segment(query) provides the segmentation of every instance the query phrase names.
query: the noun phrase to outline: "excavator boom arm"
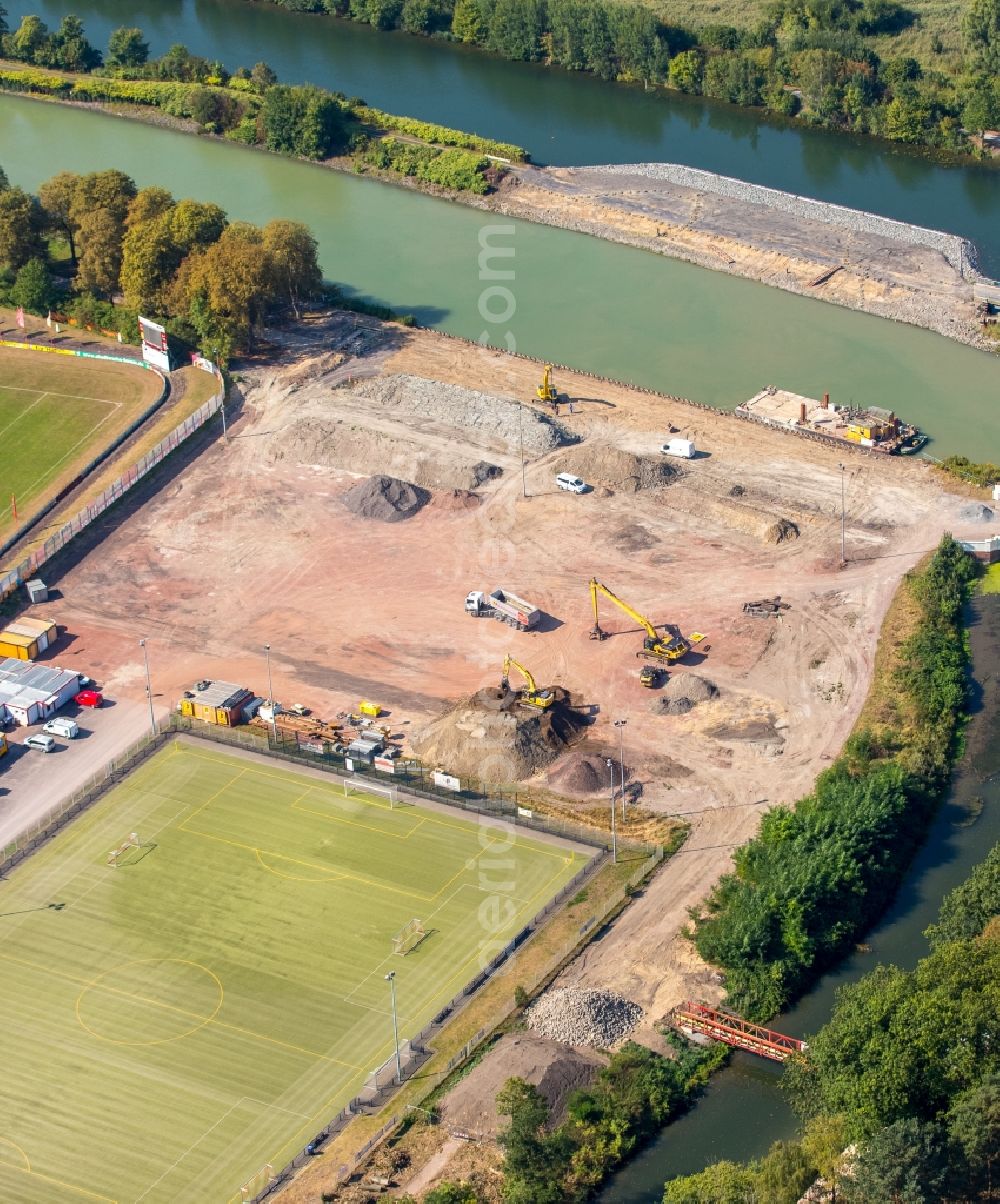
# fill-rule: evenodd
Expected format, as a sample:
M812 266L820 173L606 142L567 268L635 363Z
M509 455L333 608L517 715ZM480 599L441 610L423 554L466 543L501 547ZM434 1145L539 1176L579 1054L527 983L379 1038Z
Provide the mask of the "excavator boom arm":
M504 664L504 679L506 680L509 676L509 672L512 667L518 670L526 684L530 695L537 695L538 692L535 680L529 671L508 653L505 657Z
M598 597L600 592L643 628L651 639L657 640L658 636L655 628L649 620L621 599L605 585L595 578L590 581L591 596L594 613L595 628L599 625Z

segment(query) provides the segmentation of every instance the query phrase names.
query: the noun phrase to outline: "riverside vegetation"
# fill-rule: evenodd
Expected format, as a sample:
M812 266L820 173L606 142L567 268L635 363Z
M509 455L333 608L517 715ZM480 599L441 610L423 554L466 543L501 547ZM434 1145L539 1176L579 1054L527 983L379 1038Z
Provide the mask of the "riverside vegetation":
M704 959L725 969L728 1004L750 1018L767 1019L799 995L816 975L839 958L884 909L922 839L950 773L963 730L968 655L961 614L970 584L981 567L946 535L924 568L907 575L884 625L873 686L861 718L838 760L818 778L814 792L791 807L774 807L764 816L759 834L734 854L735 870L722 878L702 908L693 911L695 944Z
M1000 0L966 0L961 20L962 53L945 57L943 41L935 34L922 60L889 52L884 57L875 49L921 21L919 13L896 0L766 0L744 27L707 23L685 27L677 23L671 5L655 5L662 17L646 6L606 0L272 0L289 10L328 13L372 25L472 44L508 59L540 62L609 79L638 82L765 110L813 124L956 152L977 150L977 135L1000 124Z
M132 178L115 169L81 175L63 171L41 185L37 197L10 185L0 169L0 301L39 315L58 305L81 322L116 331L134 341L140 311L164 316L168 331L225 366L232 351L246 347L262 324L276 312L297 312L302 304L324 289L315 240L304 224L276 219L261 228L245 222L230 222L220 206L191 200L176 200L160 186L138 190Z
M189 120L202 132L287 155L316 160L352 154L355 171L375 170L461 191L485 195L503 174L502 162L518 162L528 158L520 147L372 108L361 100L308 85L282 85L265 62L230 73L218 62L211 62L176 44L158 59L151 59L141 29L122 27L111 34L106 57L87 41L80 18L67 15L53 32L36 15L25 16L16 30L8 31L5 11L0 7L0 41L4 57L29 66L0 65L0 88L81 103L129 105L157 109L174 118Z
M775 1143L764 1159L751 1164L717 1163L700 1173L668 1182L663 1204L738 1204L755 1199L775 1204L794 1204L819 1175L845 1204L925 1204L995 1200L1000 1186L1000 1048L995 1038L996 1018L1000 1011L1000 846L996 845L966 881L944 898L937 923L925 932L931 950L911 972L883 965L839 993L831 1019L810 1042L807 1059L790 1063L787 1072L792 1101L803 1119L802 1135L795 1141Z

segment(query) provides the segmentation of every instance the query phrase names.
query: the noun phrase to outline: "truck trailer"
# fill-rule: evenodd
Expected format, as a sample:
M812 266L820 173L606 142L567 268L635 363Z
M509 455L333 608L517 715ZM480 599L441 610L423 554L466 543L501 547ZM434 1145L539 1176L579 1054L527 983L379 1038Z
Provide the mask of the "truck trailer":
M538 625L542 612L532 604L508 591L498 588L487 594L480 591L473 591L468 594L465 603L465 612L475 617L490 617L498 619L519 630L529 630Z

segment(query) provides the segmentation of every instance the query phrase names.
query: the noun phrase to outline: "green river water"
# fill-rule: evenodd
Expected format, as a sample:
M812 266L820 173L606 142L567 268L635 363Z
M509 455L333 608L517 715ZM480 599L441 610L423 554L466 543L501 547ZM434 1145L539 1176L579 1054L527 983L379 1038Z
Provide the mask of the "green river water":
M813 396L889 406L930 433L935 456L959 451L1000 460L1000 361L939 336L574 233L503 219L462 206L247 149L52 104L7 96L0 98L0 162L13 181L31 189L59 169L85 171L115 166L133 175L141 185L160 183L179 195L218 201L232 217L260 222L279 216L302 220L317 234L325 275L356 293L413 314L425 324L476 339L485 331L500 346L510 334L520 351L715 405L731 408L771 382ZM494 264L514 271L509 298L483 292L496 284L480 278L480 234L493 226L492 244L513 246L514 257ZM503 322L483 320L482 311L499 318L513 306L512 316Z

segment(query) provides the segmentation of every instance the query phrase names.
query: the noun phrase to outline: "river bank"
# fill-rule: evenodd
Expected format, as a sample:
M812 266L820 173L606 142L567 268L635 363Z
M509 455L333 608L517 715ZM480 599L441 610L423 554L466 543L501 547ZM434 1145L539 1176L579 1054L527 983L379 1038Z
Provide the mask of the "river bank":
M690 183L669 178L685 170L669 164L569 168L510 165L495 191L484 197L366 166L361 172L351 156L336 156L319 164L336 172L359 174L501 215L597 237L840 306L926 329L980 350L997 352L998 342L983 333L973 294L974 283L984 279L975 268L975 249L955 236L908 226L906 238L873 224L872 215L842 208L838 224L777 205L761 189L709 173L690 173ZM118 102L81 102L17 92L22 98L102 113L216 141L226 141L156 107Z

